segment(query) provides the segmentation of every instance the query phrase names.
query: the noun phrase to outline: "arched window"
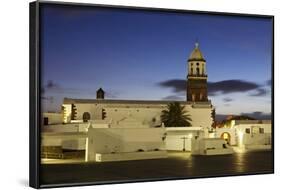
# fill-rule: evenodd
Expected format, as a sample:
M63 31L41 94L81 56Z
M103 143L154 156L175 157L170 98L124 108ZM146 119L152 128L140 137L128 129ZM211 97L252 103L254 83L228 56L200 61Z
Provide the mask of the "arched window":
M196 75L200 75L200 70L198 66L196 69Z
M192 101L195 101L195 94L192 94Z
M88 119L89 121L91 117L89 112L84 112L83 115L83 122L88 122Z
M193 68L191 68L191 75L193 75Z

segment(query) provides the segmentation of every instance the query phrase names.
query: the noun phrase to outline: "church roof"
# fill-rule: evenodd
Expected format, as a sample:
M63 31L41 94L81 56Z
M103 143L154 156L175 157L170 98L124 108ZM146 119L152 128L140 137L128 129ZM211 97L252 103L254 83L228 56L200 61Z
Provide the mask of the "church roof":
M195 48L194 49L190 55L188 61L205 61L205 60L202 53L199 48L199 43L196 42L195 44Z
M193 102L181 101L177 101L159 100L126 100L108 99L78 99L68 98L64 98L63 103L66 104L73 104L90 103L99 104L97 103L104 104L137 104L141 105L142 104L161 105L170 103L174 102L178 102L183 105L192 105L195 103ZM209 101L207 102L196 102L196 106L197 104L204 105L211 105L211 102Z
M96 103L113 104L167 104L176 101L158 100L128 100L110 99L78 99L68 98L64 98L63 103L67 103L65 104L72 103ZM182 101L177 101L175 102L179 102L183 104L190 104L190 102Z

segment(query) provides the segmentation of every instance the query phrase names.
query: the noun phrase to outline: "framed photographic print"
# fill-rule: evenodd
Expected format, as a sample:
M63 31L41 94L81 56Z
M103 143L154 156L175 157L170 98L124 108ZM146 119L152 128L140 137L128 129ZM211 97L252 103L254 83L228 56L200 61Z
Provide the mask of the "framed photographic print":
M260 174L269 174L274 172L274 86L274 32L274 17L270 15L256 15L167 9L37 1L30 3L30 186L36 188L149 181Z

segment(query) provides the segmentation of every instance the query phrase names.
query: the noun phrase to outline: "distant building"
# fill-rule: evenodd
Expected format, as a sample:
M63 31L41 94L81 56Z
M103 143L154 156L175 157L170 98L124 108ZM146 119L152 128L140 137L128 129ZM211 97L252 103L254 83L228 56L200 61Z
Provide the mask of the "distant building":
M271 148L271 143L272 133L271 128L272 130L271 120L231 120L230 125L231 126L216 129L216 136L224 139L231 145L242 147L251 148Z

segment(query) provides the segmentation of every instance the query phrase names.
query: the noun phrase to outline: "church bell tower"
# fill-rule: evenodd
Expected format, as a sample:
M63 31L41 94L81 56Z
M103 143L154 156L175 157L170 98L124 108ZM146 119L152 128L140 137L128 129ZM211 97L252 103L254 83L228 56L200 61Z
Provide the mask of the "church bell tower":
M207 88L207 78L206 65L206 61L203 56L199 48L199 43L197 42L195 43L195 47L194 49L190 55L187 61L188 65L187 86L187 101L198 102L204 102L208 101Z

